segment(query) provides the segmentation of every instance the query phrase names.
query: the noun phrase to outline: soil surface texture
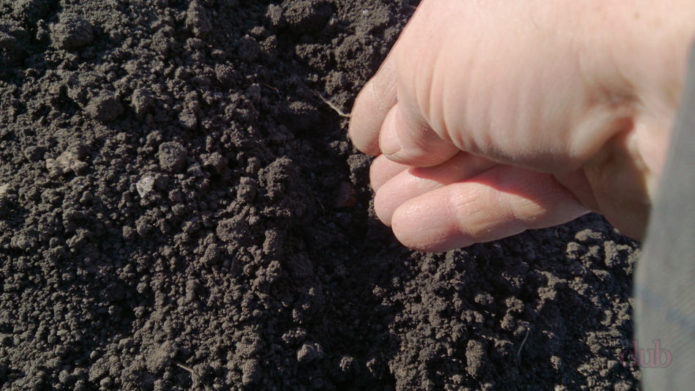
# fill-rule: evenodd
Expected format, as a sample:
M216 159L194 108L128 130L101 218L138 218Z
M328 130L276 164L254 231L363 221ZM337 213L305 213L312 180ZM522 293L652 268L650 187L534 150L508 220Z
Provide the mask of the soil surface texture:
M0 0L0 390L466 390L604 389L624 391L637 388L639 372L629 359L632 339L630 291L638 244L618 234L601 218L593 214L561 227L524 233L509 239L441 254L424 254L403 249L373 215L368 179L369 158L353 149L346 136L349 109L360 87L376 69L417 5L417 1L366 0Z

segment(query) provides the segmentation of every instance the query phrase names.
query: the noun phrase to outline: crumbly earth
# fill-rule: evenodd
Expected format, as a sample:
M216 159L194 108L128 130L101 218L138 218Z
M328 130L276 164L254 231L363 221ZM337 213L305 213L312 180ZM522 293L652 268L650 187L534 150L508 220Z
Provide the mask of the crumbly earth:
M618 234L598 216L590 215L562 227L525 233L509 239L442 254L425 254L404 250L372 214L368 184L368 158L355 151L346 138L346 113L360 87L376 69L418 2L405 0L192 0L0 0L0 390L135 390L299 390L636 389L640 372L629 362L623 362L632 344L630 289L638 244Z

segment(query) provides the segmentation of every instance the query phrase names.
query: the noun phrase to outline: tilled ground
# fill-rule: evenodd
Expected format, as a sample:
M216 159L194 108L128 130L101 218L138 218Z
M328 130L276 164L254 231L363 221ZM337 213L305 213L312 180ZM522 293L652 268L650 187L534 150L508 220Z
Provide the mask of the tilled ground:
M638 370L622 361L631 347L632 330L629 297L637 244L615 233L601 218L591 215L559 228L529 232L510 239L443 254L425 254L404 250L370 212L369 160L352 148L346 137L346 113L359 88L375 70L417 3L405 0L287 0L281 3L245 0L1 0L0 15L0 389L126 389L258 389L269 390L350 389L445 390L472 389L636 389Z

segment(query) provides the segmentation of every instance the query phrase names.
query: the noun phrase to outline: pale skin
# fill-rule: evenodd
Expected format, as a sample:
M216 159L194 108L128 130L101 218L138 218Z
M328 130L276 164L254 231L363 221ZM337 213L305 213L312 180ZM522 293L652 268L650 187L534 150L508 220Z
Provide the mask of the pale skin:
M525 0L423 0L376 75L363 87L352 109L349 135L359 150L377 156L371 167L371 184L375 191L375 212L405 246L426 251L441 251L504 238L527 230L563 224L592 210L602 214L623 233L639 240L643 234L660 177L685 75L688 49L695 30L695 1L636 0L616 1L594 0Z

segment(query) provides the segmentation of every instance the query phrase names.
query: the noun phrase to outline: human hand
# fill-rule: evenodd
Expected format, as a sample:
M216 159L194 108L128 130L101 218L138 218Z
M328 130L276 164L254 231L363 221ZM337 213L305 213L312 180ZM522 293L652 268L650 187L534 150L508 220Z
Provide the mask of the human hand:
M685 74L687 49L693 33L694 5L686 1L637 0L625 2L585 1L423 0L376 75L364 86L353 107L349 132L354 144L365 153L379 155L370 167L376 213L403 244L416 249L438 251L499 239L525 230L561 224L592 210L602 214L625 234L641 238L661 170Z

